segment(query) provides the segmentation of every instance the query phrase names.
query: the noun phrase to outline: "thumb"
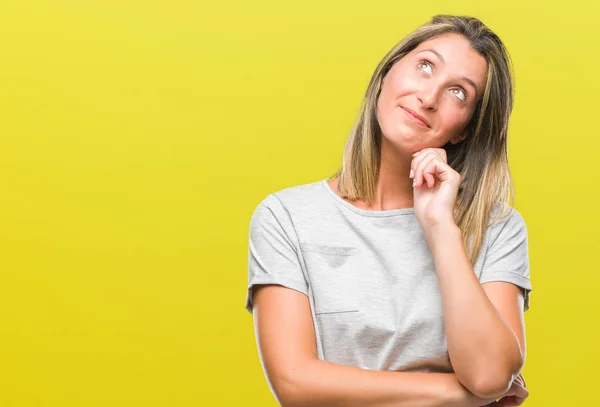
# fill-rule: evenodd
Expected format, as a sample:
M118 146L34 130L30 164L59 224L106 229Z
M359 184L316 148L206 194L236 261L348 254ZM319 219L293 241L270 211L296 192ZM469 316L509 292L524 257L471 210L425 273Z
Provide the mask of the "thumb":
M524 387L520 384L516 382L513 382L513 384L509 390L506 394L508 396L515 396L519 398L524 398L528 397L529 393L529 391Z

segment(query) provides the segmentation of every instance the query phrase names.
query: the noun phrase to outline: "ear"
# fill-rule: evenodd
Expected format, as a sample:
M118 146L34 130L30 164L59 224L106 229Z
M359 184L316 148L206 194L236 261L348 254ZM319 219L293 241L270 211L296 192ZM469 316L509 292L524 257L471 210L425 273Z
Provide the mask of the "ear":
M450 143L454 145L459 143L463 141L467 138L467 134L466 133L464 134L460 134L456 136L454 136L451 140L450 138Z

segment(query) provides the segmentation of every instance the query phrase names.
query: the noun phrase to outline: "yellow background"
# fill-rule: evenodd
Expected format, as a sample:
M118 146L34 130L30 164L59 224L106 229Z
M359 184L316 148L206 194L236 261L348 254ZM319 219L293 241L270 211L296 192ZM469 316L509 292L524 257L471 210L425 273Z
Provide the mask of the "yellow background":
M370 1L236 2L158 1L4 0L0 8L0 407L147 406L276 406L259 364L250 314L245 311L248 221L254 208L269 192L327 177L340 165L342 148L375 65L397 41L438 12L476 15L501 36L513 57L516 76L516 104L511 124L510 159L517 190L517 207L528 223L533 291L527 315L528 357L525 375L531 394L526 406L585 406L597 404L599 282L598 160L600 141L597 127L600 61L597 25L600 3L594 0L570 3L514 0L499 2L433 0L426 2Z

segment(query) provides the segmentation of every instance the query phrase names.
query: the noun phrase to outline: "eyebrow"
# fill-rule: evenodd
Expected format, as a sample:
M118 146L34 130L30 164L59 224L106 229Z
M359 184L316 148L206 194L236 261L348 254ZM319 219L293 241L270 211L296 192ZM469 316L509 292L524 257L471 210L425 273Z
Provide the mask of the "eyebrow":
M445 64L445 61L443 57L439 52L434 49L424 49L420 51L416 54L427 51L434 53L443 64ZM476 94L479 93L477 87L473 81L467 77L462 77L459 79L461 79L470 84L475 90Z

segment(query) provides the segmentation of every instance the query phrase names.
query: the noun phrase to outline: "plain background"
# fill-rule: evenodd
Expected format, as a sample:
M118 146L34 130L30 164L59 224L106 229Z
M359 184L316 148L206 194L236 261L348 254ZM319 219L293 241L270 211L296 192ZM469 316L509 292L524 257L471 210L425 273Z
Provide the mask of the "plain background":
M590 406L597 402L599 279L598 161L600 136L597 129L600 57L598 52L600 1L561 2L510 0L501 2L432 0L427 2L370 1L230 2L110 0L14 0L0 4L0 407L276 406L260 367L250 314L245 311L248 223L255 206L270 192L329 177L340 163L343 146L377 62L405 35L437 13L469 14L480 18L504 40L513 59L516 77L516 103L510 127L510 162L517 191L516 207L528 222L532 283L531 310L526 313L529 358L524 372L531 394L526 406Z

